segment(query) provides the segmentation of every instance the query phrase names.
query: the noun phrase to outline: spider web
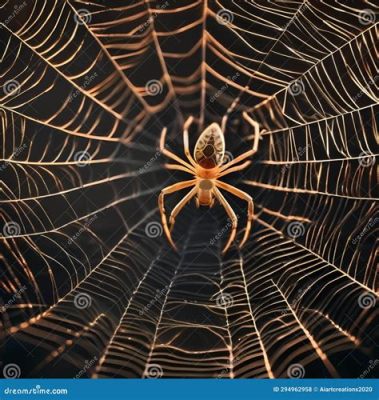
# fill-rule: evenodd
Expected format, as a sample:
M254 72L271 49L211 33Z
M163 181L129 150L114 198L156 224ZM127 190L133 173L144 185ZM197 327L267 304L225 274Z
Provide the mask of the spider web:
M1 35L1 226L2 359L5 365L16 364L22 377L220 377L339 377L359 376L373 358L378 344L377 323L378 270L375 255L377 236L377 186L378 42L377 8L373 2L299 1L106 1L36 1L31 4L11 0L0 7ZM178 255L169 248L161 230L156 198L162 188L189 176L167 171L157 148L162 127L169 126L169 147L182 157L182 122L192 114L196 123L191 132L191 149L202 129L210 122L219 121L238 95L240 99L227 124L226 141L229 156L239 154L252 146L252 130L240 116L243 110L262 125L262 139L252 165L242 173L230 175L226 181L248 192L255 201L255 215L251 237L241 251L235 247L223 258L220 253L230 228L222 208L196 209L191 202L178 217L174 237L180 248ZM246 204L228 197L238 216L240 229L246 220ZM170 208L180 197L174 195L168 201Z

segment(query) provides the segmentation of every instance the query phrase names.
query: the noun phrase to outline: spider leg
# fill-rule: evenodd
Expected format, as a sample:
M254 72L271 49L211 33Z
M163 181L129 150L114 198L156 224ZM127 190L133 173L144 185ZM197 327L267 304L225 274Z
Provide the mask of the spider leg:
M260 131L258 122L257 122L250 117L247 112L243 112L243 117L244 117L246 121L250 123L254 129L254 138L253 147L252 151L257 152L259 143L260 135Z
M173 170L180 170L188 173L193 175L194 173L194 171L190 170L187 168L181 165L175 164L167 164L166 162L165 167L166 169Z
M184 151L186 156L192 165L192 166L196 168L197 165L191 154L189 149L189 145L188 130L193 121L193 117L191 115L186 121L184 124L183 135Z
M234 100L228 108L225 114L222 119L221 124L221 129L224 134L225 132L226 124L229 116L230 114L235 108L240 100L240 98L242 94L242 92L241 92L238 97ZM245 86L245 89L248 89L248 86Z
M248 202L248 217L244 236L242 240L239 245L239 248L242 248L248 238L250 232L251 226L251 222L253 218L254 214L254 204L251 196L248 194L238 189L233 186L221 181L215 181L216 185L221 188L242 199Z
M220 191L217 187L214 187L214 193L216 197L221 204L224 208L230 219L232 224L232 230L229 239L226 244L222 252L223 254L227 251L234 239L236 235L237 223L237 218L232 208Z
M195 184L196 180L195 179L188 181L180 182L162 189L158 199L158 204L161 216L163 228L169 242L174 249L177 250L177 248L172 239L171 234L168 228L166 214L164 204L164 196L171 193L178 191L191 186Z
M220 172L221 172L229 168L233 165L238 163L251 156L257 152L260 137L260 133L259 124L255 121L245 112L243 112L243 116L254 128L254 138L253 147L252 149L247 151L234 159L220 168Z
M171 213L169 220L170 228L169 227L170 232L172 231L175 223L175 219L176 217L187 203L191 200L193 196L195 196L198 190L197 186L195 186L195 187L191 189L191 191L186 194L174 208Z
M228 174L231 173L245 169L245 168L251 164L251 161L247 161L242 164L235 166L225 170L226 171L221 172L217 177L218 178Z
M189 169L194 172L195 172L194 167L167 149L165 147L165 141L166 137L167 129L165 126L162 130L161 134L160 143L160 150L163 154Z

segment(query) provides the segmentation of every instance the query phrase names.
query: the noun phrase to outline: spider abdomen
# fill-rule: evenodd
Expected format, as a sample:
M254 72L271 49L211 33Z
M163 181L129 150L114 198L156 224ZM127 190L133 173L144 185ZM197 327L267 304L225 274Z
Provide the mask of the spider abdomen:
M197 163L203 168L208 169L212 169L222 164L224 156L225 150L225 146L224 137L220 127L217 123L213 123L208 127L204 131L200 136L195 146L194 157Z

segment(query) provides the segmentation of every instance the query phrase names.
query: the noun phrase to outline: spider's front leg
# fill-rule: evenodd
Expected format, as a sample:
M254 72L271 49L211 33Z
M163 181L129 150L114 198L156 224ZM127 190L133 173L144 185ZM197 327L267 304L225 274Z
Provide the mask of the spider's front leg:
M163 228L167 238L172 247L176 250L178 249L172 239L170 231L168 228L167 219L164 204L164 196L186 188L192 186L197 183L195 178L193 180L181 182L174 184L163 189L160 194L158 200L158 204L161 216Z
M181 164L181 166L185 167L185 169L191 171L193 174L195 171L194 166L190 164L183 160L175 154L173 153L169 150L165 148L165 143L167 131L168 130L165 126L162 130L161 134L160 143L160 150L163 154ZM177 166L169 164L171 166L167 168L170 169L181 169L179 168L174 168Z
M226 175L231 173L240 171L244 169L250 165L251 163L251 161L250 160L238 165L234 166L227 169L217 175L217 178L219 178Z
M188 131L190 126L193 122L193 118L191 115L186 121L184 124L183 133L183 137L184 151L187 158L195 169L197 165L190 152L189 145Z
M243 116L254 128L254 138L253 147L252 149L247 151L234 159L220 168L220 172L222 172L234 165L238 163L255 154L258 150L259 141L261 132L260 133L259 124L255 121L245 112L244 111Z
M164 164L165 168L171 170L179 170L190 174L193 175L195 174L194 171L190 170L187 168L181 165L177 164L166 164L168 163Z

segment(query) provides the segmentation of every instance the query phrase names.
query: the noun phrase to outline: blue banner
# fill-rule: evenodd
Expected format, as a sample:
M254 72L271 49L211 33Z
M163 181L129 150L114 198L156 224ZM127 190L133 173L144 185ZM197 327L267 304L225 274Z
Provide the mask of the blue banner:
M178 400L195 399L240 400L249 399L260 400L277 399L275 400L288 399L339 399L343 400L356 399L362 400L379 399L379 380L369 379L279 379L271 380L249 379L232 380L216 379L211 380L185 379L172 380L168 379L104 379L100 380L82 379L78 380L60 379L2 379L0 383L0 399L8 400L13 399L27 399L46 398L70 400L79 399L130 400L153 399Z

